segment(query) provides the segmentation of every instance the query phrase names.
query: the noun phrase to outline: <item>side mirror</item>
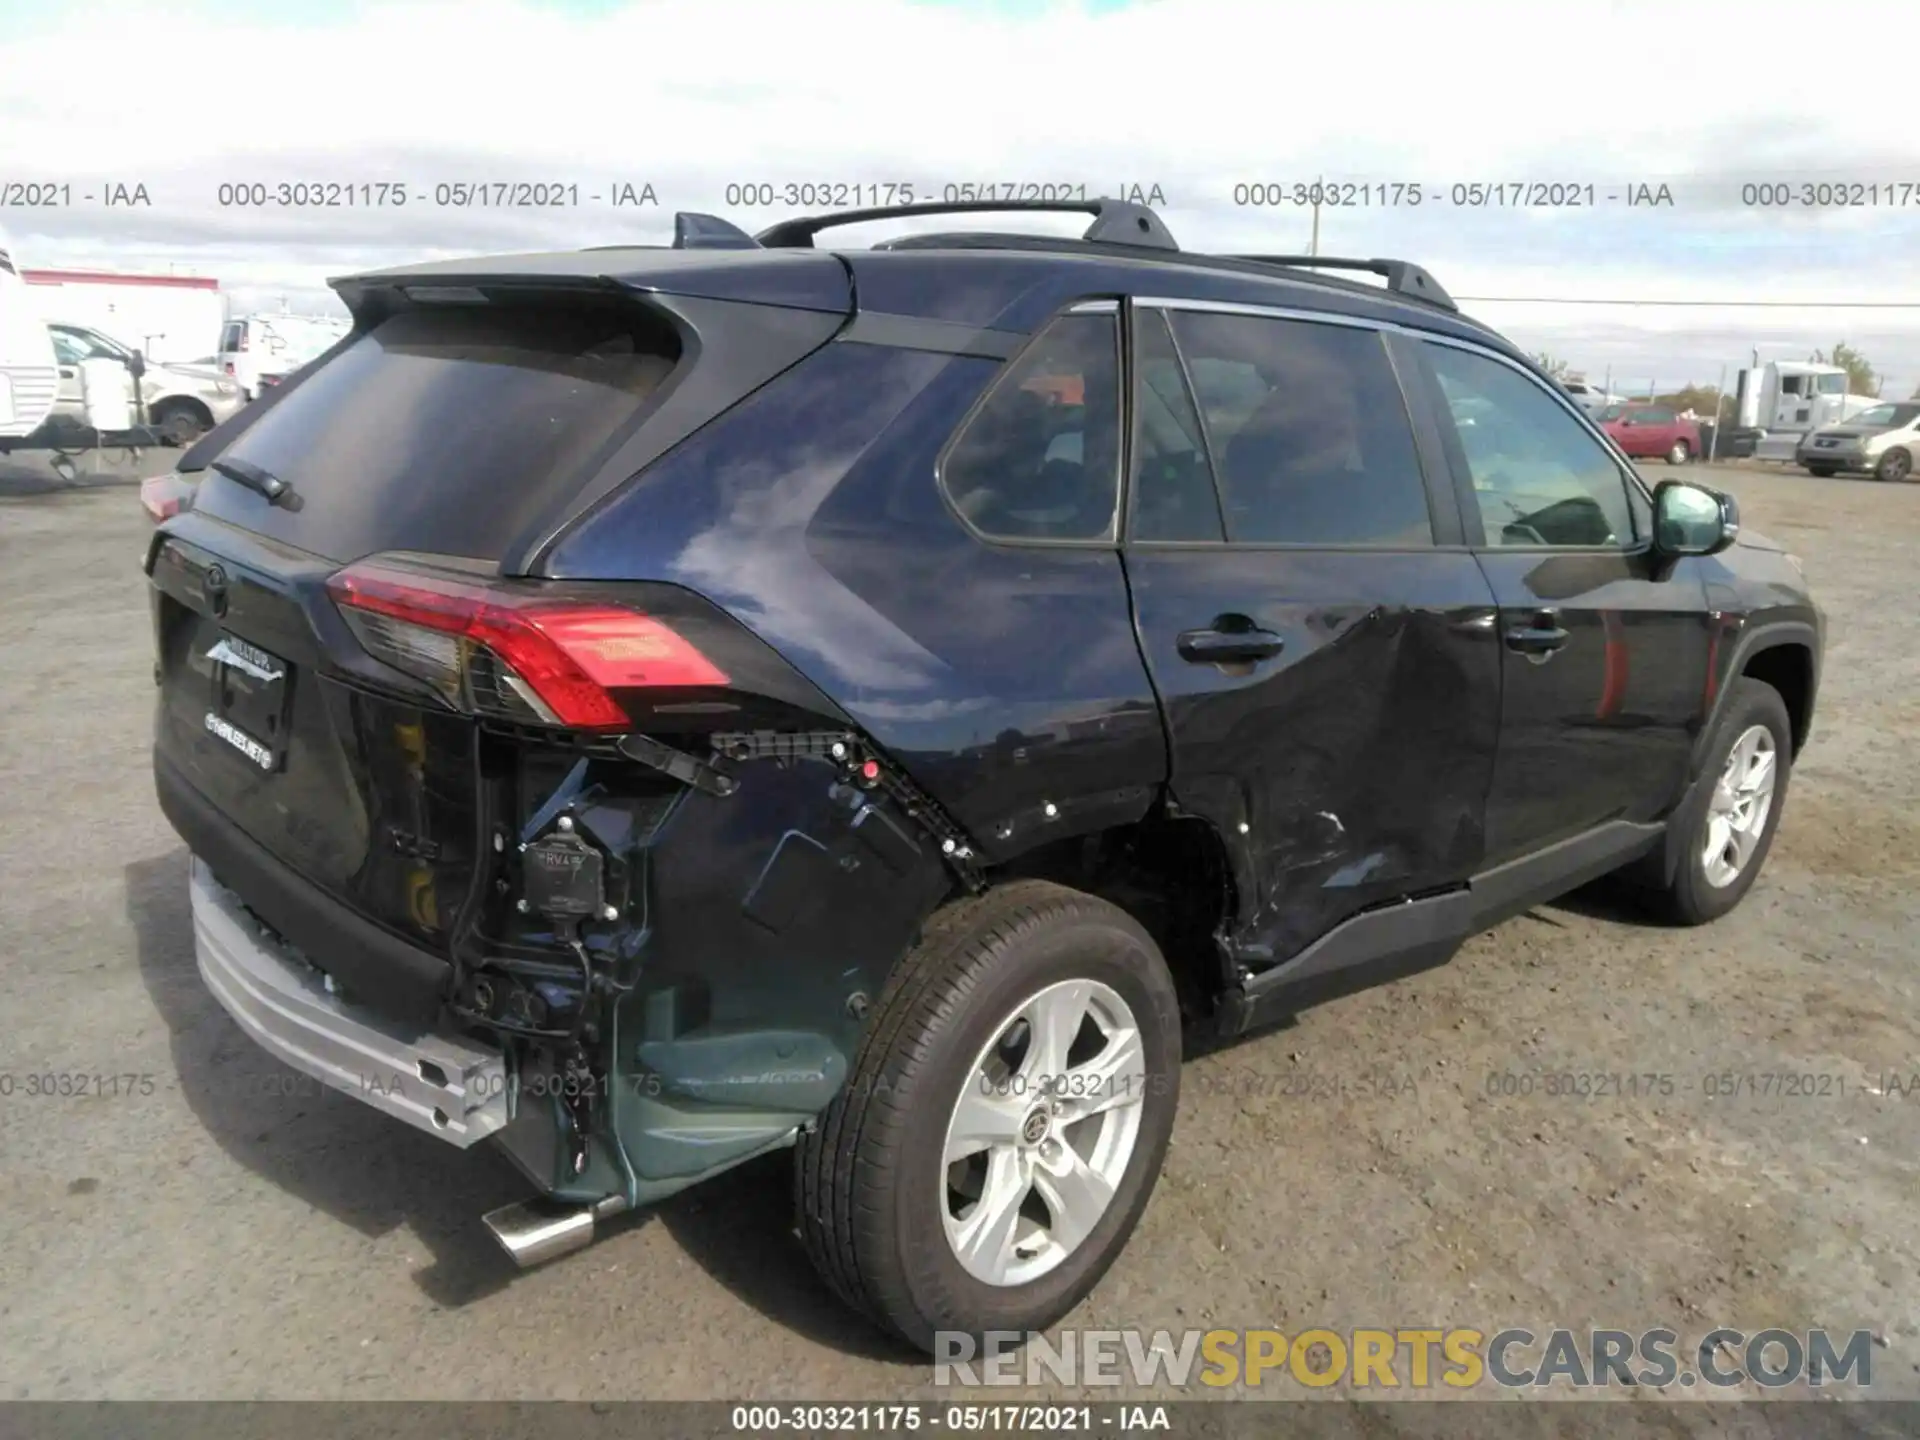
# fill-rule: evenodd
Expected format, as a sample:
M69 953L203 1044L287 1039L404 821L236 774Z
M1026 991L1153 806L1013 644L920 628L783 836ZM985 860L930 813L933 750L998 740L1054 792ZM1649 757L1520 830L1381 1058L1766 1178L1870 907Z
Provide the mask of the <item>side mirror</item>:
M1658 484L1654 496L1654 547L1659 553L1672 557L1717 554L1732 544L1739 533L1738 508L1733 496L1690 482L1669 479Z
M136 349L132 353L128 368L136 380L144 376L147 369L147 362L142 350Z

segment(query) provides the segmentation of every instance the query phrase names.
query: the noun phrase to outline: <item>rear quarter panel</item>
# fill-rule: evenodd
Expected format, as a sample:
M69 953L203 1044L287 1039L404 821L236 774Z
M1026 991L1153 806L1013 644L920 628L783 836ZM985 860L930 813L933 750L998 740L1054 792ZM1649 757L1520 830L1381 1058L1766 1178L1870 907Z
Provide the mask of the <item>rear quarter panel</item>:
M991 859L1007 858L1042 840L1140 817L1166 776L1166 751L1158 710L1135 640L1124 574L1114 548L995 546L970 536L941 499L933 473L938 452L999 367L992 361L837 341L780 377L664 458L551 553L548 573L572 577L662 579L696 590L746 624L835 701L930 791Z

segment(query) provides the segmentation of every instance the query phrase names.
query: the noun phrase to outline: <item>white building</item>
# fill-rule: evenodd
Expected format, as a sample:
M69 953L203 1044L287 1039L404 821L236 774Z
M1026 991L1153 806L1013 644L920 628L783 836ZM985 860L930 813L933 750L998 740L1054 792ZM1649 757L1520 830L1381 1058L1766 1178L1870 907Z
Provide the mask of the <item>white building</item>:
M226 315L226 300L217 280L209 277L120 273L57 269L22 269L21 277L32 289L36 309L46 321L80 325L103 332L131 348L141 349L154 362L191 362L216 356Z

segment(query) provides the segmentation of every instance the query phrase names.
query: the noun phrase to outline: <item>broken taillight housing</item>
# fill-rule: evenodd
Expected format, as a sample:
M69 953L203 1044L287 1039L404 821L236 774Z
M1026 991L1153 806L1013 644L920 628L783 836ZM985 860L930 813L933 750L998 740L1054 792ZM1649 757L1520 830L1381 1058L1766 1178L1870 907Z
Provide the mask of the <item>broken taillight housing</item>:
M360 642L374 658L429 683L453 705L471 713L585 731L618 732L632 728L632 720L613 692L630 689L727 685L728 677L692 644L660 620L620 604L554 594L535 585L497 584L391 558L377 557L351 565L329 578L326 587Z

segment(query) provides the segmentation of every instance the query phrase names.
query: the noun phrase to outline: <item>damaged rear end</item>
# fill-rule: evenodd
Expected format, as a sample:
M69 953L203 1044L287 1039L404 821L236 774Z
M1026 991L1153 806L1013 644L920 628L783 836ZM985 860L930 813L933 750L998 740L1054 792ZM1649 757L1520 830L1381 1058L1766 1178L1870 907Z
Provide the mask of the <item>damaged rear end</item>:
M655 1199L792 1139L845 1082L868 1006L924 915L971 876L969 840L840 707L733 615L676 583L541 578L538 557L656 459L834 338L854 311L846 268L831 255L748 256L674 251L595 253L409 269L340 283L357 323L350 339L223 429L190 509L161 523L148 556L157 654L156 786L164 811L191 848L198 964L211 990L253 1037L288 1063L449 1142L502 1144L543 1193L540 1203L489 1219L508 1250L527 1264L585 1243L597 1218Z

